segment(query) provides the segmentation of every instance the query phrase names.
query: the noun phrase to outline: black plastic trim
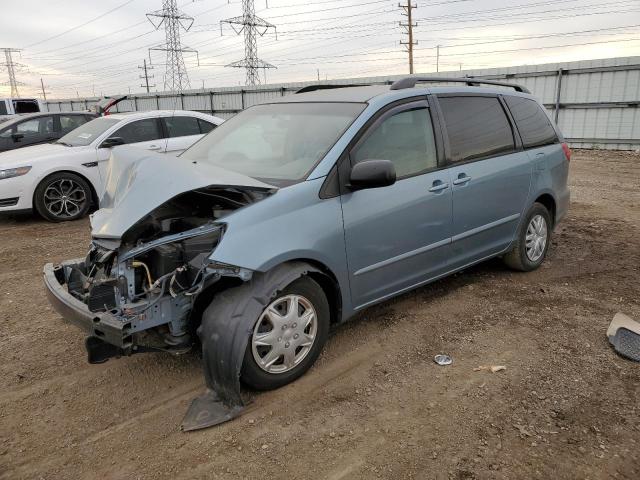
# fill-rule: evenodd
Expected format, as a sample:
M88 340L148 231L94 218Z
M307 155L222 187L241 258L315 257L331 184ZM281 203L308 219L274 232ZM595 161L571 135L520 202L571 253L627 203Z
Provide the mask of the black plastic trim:
M529 94L530 92L527 88L521 85L491 80L486 80L470 77L459 78L461 77L432 77L410 76L396 81L391 85L390 90L398 90L412 88L419 82L428 83L428 82L435 83L464 83L468 86L477 86L483 84L494 86L510 87L519 92Z

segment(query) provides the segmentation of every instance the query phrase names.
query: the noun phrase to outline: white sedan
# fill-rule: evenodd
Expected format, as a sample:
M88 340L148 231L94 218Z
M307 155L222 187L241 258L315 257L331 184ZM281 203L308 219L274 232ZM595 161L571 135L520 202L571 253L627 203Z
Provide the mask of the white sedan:
M56 222L78 219L87 213L92 204L96 206L104 188L108 162L113 148L125 144L157 152L165 152L178 155L222 122L222 118L191 111L152 111L114 114L95 119L70 132L55 143L39 145L0 153L0 213L35 210L47 220Z

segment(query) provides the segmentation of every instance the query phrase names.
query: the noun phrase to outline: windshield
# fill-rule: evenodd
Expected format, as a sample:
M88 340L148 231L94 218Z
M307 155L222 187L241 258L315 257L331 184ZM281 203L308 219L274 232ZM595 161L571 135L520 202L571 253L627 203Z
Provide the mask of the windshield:
M90 144L98 137L110 128L118 123L121 120L105 117L100 117L84 124L60 138L57 143L61 143L70 146L86 146Z
M254 106L242 112L222 124L181 155L188 160L206 163L262 180L268 183L290 183L304 179L367 105L358 103L285 103Z

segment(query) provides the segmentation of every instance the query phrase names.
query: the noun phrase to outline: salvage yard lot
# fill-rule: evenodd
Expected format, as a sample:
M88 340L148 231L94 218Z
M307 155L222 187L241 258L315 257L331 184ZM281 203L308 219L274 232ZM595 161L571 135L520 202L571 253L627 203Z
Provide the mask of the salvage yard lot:
M617 357L606 341L605 330L617 310L640 320L640 154L604 151L576 151L571 162L572 205L565 221L557 228L547 260L539 270L526 274L510 272L498 261L488 262L370 309L335 331L317 365L297 382L275 391L253 395L254 401L242 417L224 425L186 434L178 427L191 399L205 388L198 356L191 354L176 358L160 354L139 355L98 365L87 365L82 332L64 323L47 302L41 277L43 263L85 255L89 241L88 221L56 225L30 217L0 218L0 479L125 479L262 478L393 479L640 478L640 365ZM431 359L438 353L447 353L455 359L452 366L438 367ZM505 365L507 370L496 373L473 370L480 365Z

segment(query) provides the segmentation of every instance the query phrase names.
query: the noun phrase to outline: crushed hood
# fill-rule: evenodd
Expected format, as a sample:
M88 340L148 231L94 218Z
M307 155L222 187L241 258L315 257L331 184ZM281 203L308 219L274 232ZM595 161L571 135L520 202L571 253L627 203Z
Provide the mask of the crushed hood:
M104 194L100 201L100 209L91 216L92 236L101 238L118 239L131 227L154 209L178 195L193 190L212 186L231 187L247 187L273 189L273 186L239 173L202 163L196 163L172 155L149 152L133 147L120 146L114 149L111 156Z

